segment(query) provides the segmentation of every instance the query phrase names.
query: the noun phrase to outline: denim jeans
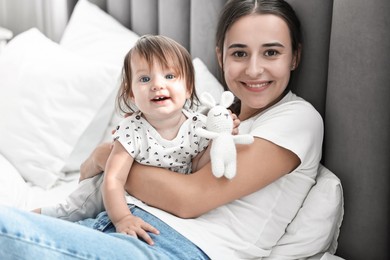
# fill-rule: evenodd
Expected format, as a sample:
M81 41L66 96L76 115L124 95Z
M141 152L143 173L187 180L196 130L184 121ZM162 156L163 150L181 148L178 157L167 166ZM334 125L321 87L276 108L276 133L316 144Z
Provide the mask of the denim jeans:
M100 213L96 219L89 219L82 221L77 224L12 208L0 206L0 260L13 259L127 259L147 260L156 259L210 259L199 248L162 221L145 211L135 206L131 206L132 213L154 226L160 231L159 235L150 234L156 245L151 246L134 237L123 234L115 233L115 229L105 212Z

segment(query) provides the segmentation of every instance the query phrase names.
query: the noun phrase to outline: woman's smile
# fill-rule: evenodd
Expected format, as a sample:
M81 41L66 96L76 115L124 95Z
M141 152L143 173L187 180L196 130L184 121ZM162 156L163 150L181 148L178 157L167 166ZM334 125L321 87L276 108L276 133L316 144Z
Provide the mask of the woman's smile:
M266 89L272 85L272 81L261 81L257 82L241 82L244 86L245 87L250 91L256 92L260 92Z
M223 69L226 83L231 91L242 101L241 111L247 111L249 115L255 110L261 111L273 104L275 100L279 100L287 87L290 77L291 67L294 62L295 57L292 50L289 28L283 19L273 15L266 14L262 15L251 15L245 16L237 20L229 29L226 34L223 51L219 53L220 63Z

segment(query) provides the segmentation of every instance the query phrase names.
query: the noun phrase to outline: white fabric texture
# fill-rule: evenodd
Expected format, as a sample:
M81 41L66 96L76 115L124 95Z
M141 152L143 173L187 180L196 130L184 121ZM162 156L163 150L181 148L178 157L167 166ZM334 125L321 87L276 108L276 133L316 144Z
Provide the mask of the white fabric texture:
M41 209L41 214L73 222L79 221L84 219L96 217L98 213L102 212L104 208L103 200L101 190L101 186L104 177L103 174L99 174L91 178L88 178L80 182L77 187L63 202L57 201L50 205L43 205Z
M214 100L219 101L221 96L224 91L224 89L222 85L221 84L208 69L201 59L196 57L193 60L193 64L195 71L195 80L196 92L199 98L203 94L201 93L207 92L213 96Z
M273 249L271 255L267 259L300 259L322 252L335 253L337 248L337 239L339 234L344 212L343 208L344 204L342 187L339 178L322 165L320 165L316 183L310 191L297 215L291 224L287 227L286 232Z
M60 48L57 44L48 39L36 29L31 29L14 38L6 47L4 51L0 56L0 76L1 80L0 97L0 141L1 145L0 151L20 173L25 180L44 188L52 187L58 179L62 168L81 134L82 134L96 114L112 92L112 81L113 69L89 61Z
M112 130L113 125L110 121L113 115L115 108L115 98L120 82L120 78L124 57L137 40L139 36L126 28L109 15L90 2L84 0L80 0L76 5L73 12L60 43L62 47L89 60L112 67L114 79L112 83L114 90L106 102L97 113L95 117L78 141L66 163L64 171L77 171L80 165L88 156L100 141L105 138L106 132L100 129L106 129L109 123L111 127L108 133Z
M85 0L80 0L76 5L59 45L67 49L84 57L92 60L114 66L119 72L122 68L125 55L135 43L138 40L139 36L122 25L112 17L100 9L95 5Z
M26 204L26 199L28 186L20 175L18 171L12 165L9 161L0 154L0 205L13 206L19 208L25 208Z
M196 127L205 127L205 116L203 115L183 110L187 120L182 124L176 137L171 140L164 139L141 115L141 113L136 113L122 120L118 127L114 135L114 139L119 141L132 157L138 162L142 164L166 168L176 172L187 174L191 173L191 162L194 157L207 148L209 142L206 138L202 138L195 133Z
M272 141L283 147L287 147L301 158L302 163L295 171L283 177L259 191L211 211L195 219L181 219L156 209L152 208L133 198L129 198L128 201L138 205L154 214L170 225L196 244L212 259L258 259L269 255L272 249L283 235L288 225L296 215L309 191L314 184L321 155L322 135L322 120L317 111L309 104L290 93L269 111L273 113L263 114L254 121L250 120L243 121L240 127L240 134L251 134L255 136L262 136L264 132L262 128L266 128L273 133ZM285 105L290 106L289 113L285 112ZM290 133L284 130L287 123ZM301 142L304 135L305 142Z

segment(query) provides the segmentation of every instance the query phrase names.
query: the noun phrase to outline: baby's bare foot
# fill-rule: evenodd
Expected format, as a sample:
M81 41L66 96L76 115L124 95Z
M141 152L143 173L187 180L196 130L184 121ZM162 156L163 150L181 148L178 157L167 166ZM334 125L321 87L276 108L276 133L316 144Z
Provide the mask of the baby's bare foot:
M38 213L36 214L41 214L41 208L36 208L38 209L34 209L30 212Z

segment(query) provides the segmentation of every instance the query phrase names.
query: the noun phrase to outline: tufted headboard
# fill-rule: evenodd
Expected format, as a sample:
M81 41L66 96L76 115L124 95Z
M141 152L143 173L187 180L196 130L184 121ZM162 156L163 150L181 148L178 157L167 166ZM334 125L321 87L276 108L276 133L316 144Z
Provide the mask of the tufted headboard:
M344 188L345 204L345 213L340 235L337 255L347 259L388 259L389 255L390 163L390 76L388 72L390 57L390 42L388 30L390 18L385 11L390 9L390 2L386 0L369 1L361 0L287 0L292 4L301 20L303 29L304 49L301 65L293 79L293 88L301 96L312 103L325 119L325 133L323 163L340 178ZM100 0L91 0L139 35L150 33L170 36L188 48L194 57L200 57L215 75L219 76L216 62L214 36L218 13L225 0ZM69 11L75 4L76 0L68 0Z

